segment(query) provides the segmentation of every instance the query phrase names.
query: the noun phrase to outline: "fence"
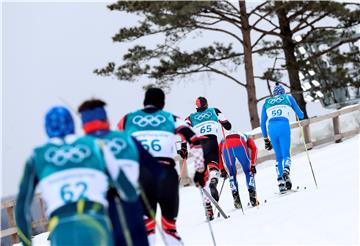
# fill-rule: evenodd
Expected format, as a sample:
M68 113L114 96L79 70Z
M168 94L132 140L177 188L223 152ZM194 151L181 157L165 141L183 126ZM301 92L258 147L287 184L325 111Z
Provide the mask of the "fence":
M4 229L2 227L0 236L2 245L7 245L17 243L20 241L17 235L17 229L15 219L15 209L16 201L13 197L13 199L6 200L1 202L1 210L5 212L4 214L6 217L5 221L7 221L8 227ZM37 194L34 198L32 209L32 214L37 217L33 217L32 227L36 233L39 233L47 231L48 222L45 213L45 207L44 203L39 194Z

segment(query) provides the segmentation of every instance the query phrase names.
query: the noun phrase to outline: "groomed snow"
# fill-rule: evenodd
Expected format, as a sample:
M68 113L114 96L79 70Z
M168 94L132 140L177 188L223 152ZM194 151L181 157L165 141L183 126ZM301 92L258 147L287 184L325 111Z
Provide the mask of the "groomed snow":
M359 185L359 135L341 143L315 148L309 152L319 187L316 190L305 152L294 156L293 157L291 176L294 186L300 186L300 192L279 197L276 193L277 189L276 173L273 161L267 161L257 167L256 181L259 199L261 203L258 208L245 208L245 215L239 210L234 209L229 186L227 179L220 200L220 204L231 217L227 219L219 218L211 222L215 236L216 241L218 245L269 244L359 244ZM211 245L212 243L202 204L199 190L194 187L181 188L180 195L180 210L178 218L178 231L186 245ZM246 207L248 202L248 196L245 186L245 178L243 174L238 175L241 200ZM34 245L46 245L47 232L34 238ZM158 233L158 244L161 244L161 238ZM265 198L268 203L263 203Z

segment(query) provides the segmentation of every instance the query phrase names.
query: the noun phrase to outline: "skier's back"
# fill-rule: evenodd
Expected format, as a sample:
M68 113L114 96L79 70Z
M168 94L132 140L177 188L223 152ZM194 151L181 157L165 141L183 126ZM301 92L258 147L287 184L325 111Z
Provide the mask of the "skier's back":
M24 245L31 245L31 226L30 205L37 185L46 204L49 220L50 240L53 245L113 245L111 226L106 212L107 202L105 195L109 187L109 179L107 175L105 163L102 157L101 150L94 138L85 136L80 138L74 137L74 124L70 112L64 107L54 107L46 114L46 130L50 139L48 143L34 149L33 153L27 162L17 198L16 215L19 236Z
M224 116L219 109L210 107L208 107L208 103L206 97L198 97L196 101L196 111L186 118L186 122L191 126L192 126L197 135L205 138L201 138L201 144L204 150L204 158L205 164L207 168L208 175L205 176L209 178L205 182L207 181L206 188L209 189L213 198L218 201L219 199L219 194L217 188L218 180L220 175L219 170L219 158L218 139L221 135L220 131L220 124L227 130L231 130L231 124ZM205 197L205 202L209 218L212 219L213 217L213 212L211 204L209 200ZM186 152L186 143L182 143L182 152ZM226 171L222 169L222 174L226 174Z
M291 131L289 121L290 113L294 111L301 120L305 116L297 104L294 98L290 95L285 94L285 90L281 85L277 83L273 91L274 96L266 99L262 109L261 128L265 143L265 148L270 150L274 148L276 159L276 165L278 176L279 188L280 192L284 192L287 189L291 189L292 185L289 175L290 175L291 159L290 160ZM268 134L270 138L269 141Z
M157 204L159 204L161 209L162 217L161 221L163 230L165 233L165 239L168 245L175 245L182 244L181 239L177 232L176 225L176 220L179 208L179 177L175 168L176 164L174 158L176 154L175 147L176 139L175 134L179 134L191 144L193 154L196 156L195 161L195 166L196 170L194 180L197 183L203 186L204 169L203 156L203 152L199 140L196 135L188 125L177 117L170 113L163 110L165 103L165 94L160 88L150 88L145 92L144 108L128 114L121 119L118 125L119 129L128 132L133 136L156 158L164 173L155 177L145 170L140 173L140 181L153 211L156 212ZM155 241L155 220L150 215L147 209L145 223L147 228L150 245Z

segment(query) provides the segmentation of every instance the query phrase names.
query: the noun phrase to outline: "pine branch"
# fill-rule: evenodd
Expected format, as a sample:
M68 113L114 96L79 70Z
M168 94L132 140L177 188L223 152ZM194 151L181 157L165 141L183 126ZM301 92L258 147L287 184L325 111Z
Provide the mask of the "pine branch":
M261 8L267 4L271 3L269 2L271 1L265 1L265 2L259 5L248 13L248 17L249 17L257 11L261 9Z
M262 33L261 35L255 42L252 46L251 48L253 49L255 46L256 48L256 46L267 34L266 33ZM273 31L277 29L278 28L274 28L270 31Z
M339 42L331 47L313 55L308 58L307 60L312 61L321 56L335 49L343 44L353 42L357 42L355 41L360 40L360 35L357 35L357 36L346 39L344 39Z
M257 14L259 13L253 13L256 15L261 18L257 19L259 20L256 20L254 24L250 25L252 28L252 26L256 26L260 21L265 20L272 25L277 28L280 28L270 20L266 18L269 14L274 13L271 11L270 10L267 14L263 15Z
M308 24L306 20L305 23L307 24L301 27L301 26L300 22L293 30L293 33L295 33L308 27L313 25L315 23L326 17L329 14L327 13L324 14L319 16L309 23Z
M208 66L205 67L208 67L211 71L224 76L232 80L238 84L242 86L246 87L247 85L238 80L232 76L229 75L224 72L221 71L212 67Z
M200 29L208 30L213 31L221 32L229 35L233 37L241 43L243 43L243 40L234 34L226 30L217 28L209 27L202 26L198 25L193 25L196 27Z

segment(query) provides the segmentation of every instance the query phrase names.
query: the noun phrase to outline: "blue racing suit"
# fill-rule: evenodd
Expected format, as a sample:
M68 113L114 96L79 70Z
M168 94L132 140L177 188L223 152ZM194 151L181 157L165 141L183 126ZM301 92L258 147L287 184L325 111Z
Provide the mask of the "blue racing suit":
M304 115L300 109L294 98L290 95L285 94L281 94L273 97L267 98L264 104L262 109L261 124L261 128L264 139L269 135L273 148L275 152L276 160L276 168L278 176L278 180L282 180L283 170L286 169L290 172L291 163L290 154L291 138L291 134L289 120L290 112L294 111L300 119L303 119Z

